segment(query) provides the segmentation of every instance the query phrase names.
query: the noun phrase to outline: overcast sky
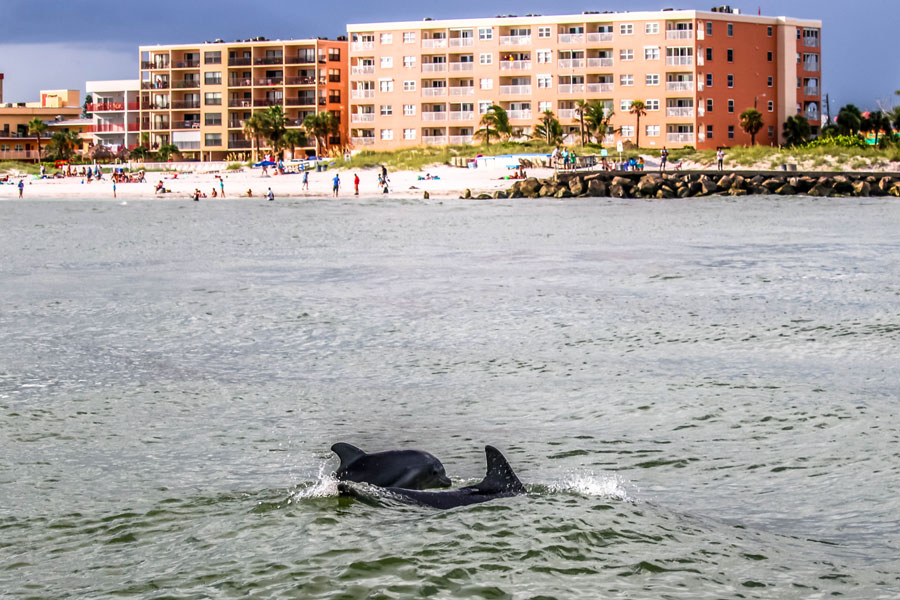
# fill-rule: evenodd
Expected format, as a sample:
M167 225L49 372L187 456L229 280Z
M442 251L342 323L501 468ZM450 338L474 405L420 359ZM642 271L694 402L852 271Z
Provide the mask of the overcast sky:
M272 39L334 37L345 33L346 22L356 23L447 18L492 17L499 14L571 14L589 10L656 10L669 7L704 10L726 2L710 0L620 0L616 2L554 1L550 12L546 0L494 0L488 9L482 0L455 0L439 7L399 0L324 2L302 2L295 0L270 0L263 2L224 0L158 0L138 3L133 0L50 0L40 3L30 0L1 0L4 24L0 36L0 72L5 73L4 102L37 100L40 89L66 88L83 90L85 80L138 78L138 44L190 43L221 38L226 40L262 36ZM900 23L900 0L735 0L731 5L747 13L823 20L823 91L831 96L833 116L839 106L851 102L865 109L875 108L878 100L900 103L892 91L900 89L897 28Z

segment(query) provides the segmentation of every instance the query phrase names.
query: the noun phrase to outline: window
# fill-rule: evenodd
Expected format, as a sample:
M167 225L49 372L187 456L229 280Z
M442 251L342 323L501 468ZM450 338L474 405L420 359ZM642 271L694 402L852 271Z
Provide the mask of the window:
M403 91L408 92L417 90L416 89L416 81L414 80L404 80L403 85Z
M727 87L729 88L733 88L734 86L734 75L732 74L728 74L727 79Z
M773 35L773 28L772 26L768 26L767 29L767 33L768 37L772 37Z
M706 111L709 112L713 112L714 103L712 98L707 98L706 101Z
M707 73L706 76L706 87L713 87L713 81L714 81L712 73Z
M407 68L412 68L416 66L416 57L414 56L404 56L403 59L403 66Z
M707 62L708 61L712 61L713 59L713 50L710 46L705 49L705 54Z
M660 108L660 99L648 99L645 103L645 107L647 111L658 111Z
M341 89L333 89L328 91L328 102L334 104L339 104L341 101ZM334 114L335 120L339 119L339 114Z
M658 137L660 134L660 125L647 125L645 129L645 133L647 137Z
M634 137L635 126L631 125L623 125L620 130L622 137Z
M403 104L403 110L404 116L414 116L416 113L416 105L412 104Z
M773 77L768 75L767 82L768 87L773 87Z
M733 37L734 33L734 27L732 23L728 23L727 26L727 34L729 37Z
M208 92L204 94L204 103L207 105L222 105L221 92Z
M415 43L416 41L416 36L415 32L404 32L403 35L403 43L408 44Z
M660 56L660 52L659 47L644 47L644 60L659 60Z
M217 72L209 71L204 74L204 85L218 85L222 83L222 79L221 72Z
M538 29L538 38L551 38L551 30L550 26L539 26Z
M620 111L626 111L630 110L630 106L632 101L631 99L624 99L620 100Z
M379 92L393 92L393 80L389 79L380 79L379 82Z
M634 33L634 29L633 24L627 23L620 25L620 35L631 35Z
M205 146L222 146L222 135L219 133L206 133L205 136Z
M488 110L494 103L490 100L483 100L478 102L478 110L479 114L486 114Z
M709 141L709 139L713 139L713 134L714 128L713 130L713 125L706 125L706 137Z
M380 136L381 140L392 140L393 138L393 130L391 129L381 129L380 132Z
M658 34L660 29L658 22L649 22L645 24L645 34Z
M493 38L492 32L492 28L479 28L479 40L492 40Z
M222 122L221 113L207 113L203 116L205 117L204 122L205 126L221 126Z
M634 75L620 75L620 86L634 86Z
M328 60L331 62L340 62L341 58L341 52L340 48L328 48Z
M707 20L706 25L706 35L710 37L713 33L713 22Z
M381 116L392 116L392 105L381 105L380 108L380 112Z
M620 52L620 60L625 61L630 61L634 59L634 51L630 49L621 49Z
M543 64L552 63L552 51L544 49L536 51L537 63Z
M728 49L727 52L727 60L729 63L734 61L734 50L732 49Z
M646 86L655 86L660 84L660 78L659 74L647 74L645 80Z
M380 67L383 68L392 68L393 64L392 59L392 57L388 56L383 56L380 60Z
M403 131L403 138L406 140L412 140L416 139L416 130L413 128L405 128Z
M769 62L773 62L773 52L769 51L767 53L767 61Z
M552 110L552 102L548 101L540 101L538 107L539 105L539 112L543 113L548 110Z
M493 87L493 80L490 78L483 78L479 80L480 88L481 89L492 89Z
M735 102L732 98L727 101L727 108L729 113L734 113L734 110Z
M774 101L768 101L767 106L769 112L773 112L774 110Z
M769 126L768 129L768 137L774 137L774 126Z
M383 45L387 45L392 44L392 34L390 33L381 33L380 36L380 43Z
M734 139L735 135L735 129L734 125L729 125L728 128L728 138L730 139Z
M492 64L493 60L493 53L481 53L479 56L479 63L484 65L487 64Z
M211 51L204 53L204 64L221 64L221 51Z
M552 88L552 76L548 74L540 74L536 76L537 82L537 88Z
M341 80L341 69L328 69L328 82L339 83Z

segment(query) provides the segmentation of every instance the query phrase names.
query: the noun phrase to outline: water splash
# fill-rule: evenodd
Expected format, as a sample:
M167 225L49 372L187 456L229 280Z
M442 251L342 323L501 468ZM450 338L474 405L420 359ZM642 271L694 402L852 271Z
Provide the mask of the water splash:
M585 473L572 473L567 475L560 481L549 484L547 488L550 493L573 493L585 496L599 497L631 502L635 501L628 488L632 487L629 483L618 475L610 474L596 474L592 471Z
M315 482L305 484L291 494L288 502L305 500L303 499L333 497L338 496L338 480L334 477L326 462L319 466L319 471Z

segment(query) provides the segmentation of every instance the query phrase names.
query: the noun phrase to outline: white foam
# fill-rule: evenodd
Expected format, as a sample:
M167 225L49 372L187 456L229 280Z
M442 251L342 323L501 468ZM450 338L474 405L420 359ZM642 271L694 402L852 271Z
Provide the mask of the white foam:
M315 498L333 497L338 495L338 480L333 477L327 464L324 464L319 467L319 473L315 482L294 492L288 501Z
M599 497L631 502L633 500L627 489L627 482L618 475L605 474L597 475L592 472L585 473L571 473L559 482L548 485L551 492L573 492L581 495Z

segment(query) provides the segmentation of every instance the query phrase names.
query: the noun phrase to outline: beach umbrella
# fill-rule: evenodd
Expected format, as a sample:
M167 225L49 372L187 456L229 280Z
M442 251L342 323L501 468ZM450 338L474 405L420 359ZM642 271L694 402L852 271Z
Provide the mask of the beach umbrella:
M275 162L267 160L265 160L260 162L253 165L255 167L264 167L275 166L276 164Z

